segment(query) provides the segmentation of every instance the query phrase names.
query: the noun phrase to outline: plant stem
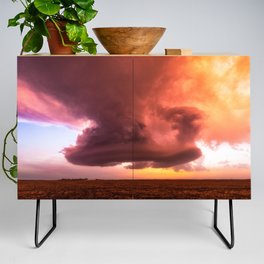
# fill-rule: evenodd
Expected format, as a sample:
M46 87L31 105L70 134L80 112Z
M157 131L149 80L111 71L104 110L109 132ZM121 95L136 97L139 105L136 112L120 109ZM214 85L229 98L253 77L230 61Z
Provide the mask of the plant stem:
M27 6L22 0L21 0L19 0L21 3L25 8L26 10Z
M14 127L10 130L9 130L4 139L3 153L2 156L2 168L5 174L9 179L15 183L17 183L17 180L11 177L10 176L7 172L8 172L10 171L5 168L5 159L9 161L11 164L15 164L7 157L6 152L6 147L7 141L9 134L11 134L14 140L14 136L13 133L17 126L17 120L16 118L16 123ZM17 142L16 139L15 142Z
M17 141L13 133L15 131L13 130L11 131L11 135L12 137L14 142L17 144ZM17 125L17 124L16 123L16 125Z
M55 20L51 17L50 16L50 20L53 22L59 33L63 46L66 46L70 47L68 46L72 47L74 45L66 44L64 41L64 39L62 35L60 27L58 25Z
M3 153L4 158L7 160L8 160L9 163L14 164L6 155L7 154Z

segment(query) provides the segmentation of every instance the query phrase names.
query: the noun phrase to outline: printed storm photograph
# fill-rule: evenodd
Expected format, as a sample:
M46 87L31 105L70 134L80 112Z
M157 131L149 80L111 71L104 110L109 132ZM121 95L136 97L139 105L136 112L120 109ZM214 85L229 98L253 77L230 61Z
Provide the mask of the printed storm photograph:
M80 56L72 61L72 57L62 56L47 57L43 56L20 56L18 60L18 152L19 159L18 178L18 198L23 199L250 199L250 68L249 57L237 56Z

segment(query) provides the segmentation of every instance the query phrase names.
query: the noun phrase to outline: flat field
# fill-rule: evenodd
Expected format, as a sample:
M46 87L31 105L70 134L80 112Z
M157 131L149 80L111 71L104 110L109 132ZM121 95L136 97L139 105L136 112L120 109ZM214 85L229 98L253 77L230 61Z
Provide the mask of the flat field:
M251 187L250 180L98 180L76 179L65 179L61 180L18 180L18 198L21 199L250 199L251 195Z

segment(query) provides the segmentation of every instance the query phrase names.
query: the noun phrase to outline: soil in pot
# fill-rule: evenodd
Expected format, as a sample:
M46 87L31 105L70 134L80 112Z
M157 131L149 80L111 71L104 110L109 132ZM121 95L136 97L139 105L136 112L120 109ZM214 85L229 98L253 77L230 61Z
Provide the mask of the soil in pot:
M74 45L75 43L69 40L69 39L66 33L66 21L56 21L57 24L61 30L61 34L60 36L59 32L55 25L52 21L49 20L45 22L48 29L50 35L51 36L47 38L50 51L51 54L61 54L65 55L70 54L74 54L74 53L71 46L64 46L61 39L61 35L62 35L63 39L65 44L70 45Z

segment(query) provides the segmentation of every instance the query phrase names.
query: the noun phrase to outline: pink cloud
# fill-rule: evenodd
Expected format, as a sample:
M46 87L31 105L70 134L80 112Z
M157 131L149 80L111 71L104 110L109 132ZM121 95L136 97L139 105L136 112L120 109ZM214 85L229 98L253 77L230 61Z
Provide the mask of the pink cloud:
M40 91L36 93L36 90L30 88L30 86L25 82L18 80L18 106L19 118L30 121L34 121L46 123L59 124L63 124L76 129L81 128L86 119L79 119L73 116L69 110L66 105L50 95Z

